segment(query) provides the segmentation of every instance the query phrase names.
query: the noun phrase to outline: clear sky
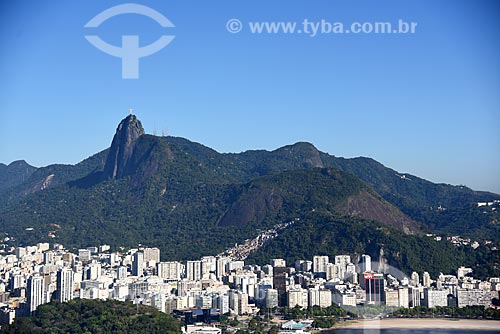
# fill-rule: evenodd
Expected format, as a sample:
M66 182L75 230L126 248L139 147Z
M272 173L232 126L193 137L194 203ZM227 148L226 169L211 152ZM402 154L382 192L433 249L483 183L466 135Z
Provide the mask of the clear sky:
M221 152L238 152L250 149L273 149L299 141L310 141L323 151L343 157L369 156L398 171L411 173L435 182L467 185L474 189L500 191L500 1L494 0L286 0L184 0L134 1L159 11L174 24L175 28L164 28L146 16L126 14L109 19L97 28L83 28L99 12L125 1L81 0L6 0L0 2L0 161L7 164L21 158L36 166L58 163L75 163L109 146L117 125L131 106L149 134L162 132L200 142ZM353 22L396 22L400 19L418 23L416 34L319 34L314 37L304 34L252 34L248 22L287 21L300 23L304 20L341 22L348 26ZM121 45L121 35L139 35L141 46L151 43L164 34L175 35L175 39L161 51L140 60L140 79L124 80L121 76L121 59L107 55L90 44L83 36L96 34L110 44ZM229 33L225 25L229 19L239 19L244 25L240 33Z

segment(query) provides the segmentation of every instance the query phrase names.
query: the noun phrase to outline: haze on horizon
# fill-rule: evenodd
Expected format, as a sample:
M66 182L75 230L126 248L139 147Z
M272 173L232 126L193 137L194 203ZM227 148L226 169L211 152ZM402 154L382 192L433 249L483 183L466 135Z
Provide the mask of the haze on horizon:
M385 0L319 1L306 6L302 2L230 1L206 2L186 1L135 1L160 11L176 25L168 31L176 36L174 41L158 53L140 60L140 79L124 81L120 76L120 59L102 53L85 40L85 23L101 11L123 2L76 1L70 6L63 0L33 2L21 0L0 3L0 143L0 162L7 164L22 159L37 167L57 163L76 163L109 146L116 126L132 107L148 133L163 133L183 137L223 152L237 152L256 149L271 150L300 141L312 142L320 151L343 157L368 156L402 173L408 173L439 183L464 184L473 189L500 192L500 156L497 148L500 143L500 46L500 4L494 0L437 0L409 1ZM358 21L418 21L418 31L412 35L323 35L314 37L281 34L255 35L245 29L236 35L226 31L226 22L234 17L244 22L322 20L347 22ZM119 45L122 34L140 35L142 46L152 42L165 32L154 21L135 15L123 15L110 20L94 31L111 44Z

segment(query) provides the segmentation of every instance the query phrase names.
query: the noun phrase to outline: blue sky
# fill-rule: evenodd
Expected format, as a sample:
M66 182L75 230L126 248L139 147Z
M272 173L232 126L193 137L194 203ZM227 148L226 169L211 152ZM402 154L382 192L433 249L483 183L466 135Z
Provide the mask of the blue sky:
M103 10L127 1L77 0L26 1L11 0L0 2L0 163L23 159L36 166L58 163L76 163L109 146L117 125L131 106L149 133L166 131L204 144L221 152L238 152L250 149L273 149L299 141L310 141L323 151L343 157L369 156L398 171L411 173L436 182L467 185L475 189L500 191L500 4L495 0L386 0L246 1L183 0L135 1L155 9L170 19L176 27L166 29L144 16L130 14L113 17L97 28L83 28L88 21ZM305 19L343 23L405 20L419 23L415 34L326 34L310 37L303 34L251 34L247 22L278 21L301 22ZM114 46L121 44L121 35L139 35L141 46L151 43L166 32L175 36L174 41L158 53L140 60L140 79L124 81L121 77L121 60L99 51L83 38L91 32ZM226 31L226 22L235 17L244 24L241 33L233 34Z

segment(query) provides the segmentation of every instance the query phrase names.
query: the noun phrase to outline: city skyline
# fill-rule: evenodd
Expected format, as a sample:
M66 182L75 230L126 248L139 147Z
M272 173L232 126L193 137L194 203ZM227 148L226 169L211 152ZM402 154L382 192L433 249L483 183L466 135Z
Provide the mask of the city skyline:
M27 1L5 2L0 5L0 41L4 47L0 60L0 141L0 162L7 164L22 159L37 167L58 163L74 164L108 147L117 122L132 108L145 124L147 133L165 133L199 142L220 152L238 152L256 149L271 150L300 141L312 142L321 151L344 157L368 156L402 173L409 173L438 183L463 184L475 189L500 193L500 182L493 177L500 173L500 157L493 151L499 140L499 107L500 49L495 43L499 35L498 4L494 1L413 1L403 4L399 1L359 1L320 1L308 7L298 2L279 3L222 1L220 7L192 1L136 1L165 15L176 27L166 29L176 38L159 53L140 59L140 79L122 80L119 59L100 52L83 37L90 33L84 24L103 11L121 2L78 1L69 6L62 1L32 3ZM406 21L419 23L415 34L316 35L254 34L249 31L250 22L302 22L306 19L311 22L331 21L350 22ZM123 34L137 34L146 46L166 31L153 21L136 15L123 15L103 24L94 32L110 43L118 45ZM236 18L245 26L240 33L229 33L225 23Z

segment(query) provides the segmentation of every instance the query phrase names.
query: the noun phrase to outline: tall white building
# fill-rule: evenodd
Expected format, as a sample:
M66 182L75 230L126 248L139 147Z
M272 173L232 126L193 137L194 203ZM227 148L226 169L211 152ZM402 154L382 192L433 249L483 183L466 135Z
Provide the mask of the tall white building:
M157 273L160 278L172 280L180 280L182 272L182 265L180 262L172 261L170 262L161 262L157 264Z
M385 293L385 300L386 306L391 307L399 307L399 294L398 290L386 290Z
M74 274L71 268L62 268L57 274L57 288L58 300L61 302L66 302L73 299L73 286Z
M143 260L145 263L152 261L156 262L156 263L160 262L160 252L159 248L153 247L155 248L145 248L143 251L144 255Z
M28 281L27 296L27 300L29 304L29 311L34 312L37 308L37 307L45 302L45 298L44 277L36 275L29 278Z
M424 287L429 288L431 286L432 282L430 275L428 272L424 272L423 274L422 283Z
M411 277L411 284L414 286L418 286L420 283L420 278L418 273L416 272L412 272Z
M312 288L308 290L308 305L309 307L318 306L323 308L328 307L332 305L332 294L330 290L326 289L318 289Z
M216 271L217 260L216 257L212 256L205 256L201 258L202 264L202 276L205 275L205 276L211 273L215 273Z
M193 281L200 280L202 276L201 271L202 273L202 262L198 260L196 261L187 261L186 270L186 275L187 279Z
M368 255L364 254L361 256L360 267L361 273L367 272L371 272L372 270L371 257Z
M272 266L275 267L286 267L286 261L283 259L271 259L271 261L270 261Z
M344 279L353 283L353 284L357 284L358 282L358 277L356 271L356 267L354 264L350 263L346 266L346 273Z
M117 270L117 279L120 280L125 279L127 276L127 267L123 266L119 266Z
M335 256L335 264L342 265L340 266L346 267L350 262L351 264L351 259L349 255L339 255Z
M340 266L330 263L328 263L326 267L326 278L327 280L338 279L340 278L340 270L339 272Z
M85 279L90 280L96 280L100 278L101 276L101 264L99 263L90 263L86 268L86 275Z
M409 294L409 307L412 308L419 306L420 306L420 289L417 287L410 286L408 290Z
M399 307L409 308L409 292L408 287L399 287L398 289Z
M313 272L318 273L326 273L327 271L327 265L329 262L329 257L327 256L314 256L313 259Z
M447 290L436 290L428 288L424 288L424 293L423 306L425 306L429 308L431 308L439 306L447 306L447 297L448 293Z
M228 292L229 300L229 306L233 311L239 315L245 314L248 313L248 294L236 290L232 290Z
M213 296L212 303L212 307L218 309L219 309L221 314L224 314L230 311L229 306L229 296L226 294L217 294Z
M335 265L338 266L339 276L339 278L343 280L346 279L347 269L348 264L351 263L351 260L349 255L338 255L336 256L335 257Z
M230 261L230 259L226 257L217 257L216 260L216 276L219 280L220 279L226 274L227 270L226 271L227 265Z
M273 308L278 307L278 301L279 303L278 295L278 291L275 289L269 289L265 290L265 304L266 308L272 309Z
M308 306L308 291L305 289L299 288L296 288L289 290L287 294L288 296L288 307L292 308L296 306L298 306L302 308L307 308Z

